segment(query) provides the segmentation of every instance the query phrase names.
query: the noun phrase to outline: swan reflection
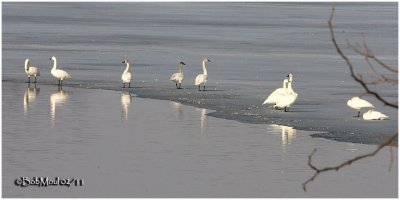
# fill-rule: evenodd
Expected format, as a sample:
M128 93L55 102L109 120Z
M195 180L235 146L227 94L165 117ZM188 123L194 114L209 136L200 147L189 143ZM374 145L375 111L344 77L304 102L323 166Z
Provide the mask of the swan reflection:
M128 120L128 111L133 98L133 97L130 92L126 92L125 90L121 96L122 115L122 118L123 116L124 120Z
M182 104L178 102L176 102L170 101L170 104L173 109L175 109L177 115L177 119L180 121L184 120L183 119L183 115Z
M30 88L30 85L28 85L28 87L24 94L24 115L27 115L29 104L33 102L36 98L40 91L40 88L36 88L36 84L34 88Z
M50 113L52 125L53 128L55 125L55 119L56 111L56 107L65 102L70 94L70 92L64 91L60 86L58 90L58 91L52 94L51 93L50 100Z
M292 127L280 125L272 124L274 125L270 125L270 129L271 128L273 133L276 134L281 134L281 145L284 146L290 145L292 141L296 136L296 129L295 129Z
M208 110L203 108L197 110L200 110L200 123L201 133L203 134L205 130L207 121L207 115L206 115Z

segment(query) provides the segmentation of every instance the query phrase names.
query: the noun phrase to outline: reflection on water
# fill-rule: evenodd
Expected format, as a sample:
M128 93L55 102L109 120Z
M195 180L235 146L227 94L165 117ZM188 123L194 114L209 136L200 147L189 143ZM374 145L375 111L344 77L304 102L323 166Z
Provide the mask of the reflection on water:
M170 101L170 104L173 109L175 109L177 117L178 120L181 121L183 120L183 115L182 104L178 102L176 102Z
M65 102L66 101L68 96L69 96L70 92L64 91L60 86L58 90L58 91L53 93L50 97L50 116L52 124L52 127L56 126L55 125L56 106L61 104Z
M275 135L276 134L281 134L281 143L282 147L286 146L291 144L292 140L296 137L296 129L295 129L292 127L280 125L273 124L269 126Z
M207 114L206 116L208 109L200 108L202 109L198 109L196 110L200 110L200 123L201 133L203 134L205 130L206 126Z
M122 116L124 120L128 120L128 113L129 107L133 98L133 97L130 93L125 91L121 96L122 115Z
M29 84L27 89L24 94L24 115L27 115L29 104L33 102L36 98L40 91L40 88L36 88L36 84L34 88L30 88L30 84Z

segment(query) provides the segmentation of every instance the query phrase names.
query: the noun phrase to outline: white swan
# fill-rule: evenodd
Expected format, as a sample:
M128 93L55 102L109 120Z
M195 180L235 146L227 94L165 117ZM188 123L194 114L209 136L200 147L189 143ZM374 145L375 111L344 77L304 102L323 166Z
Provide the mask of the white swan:
M30 81L30 77L33 76L35 77L35 82L33 83L36 83L36 80L37 76L40 76L40 72L39 72L38 68L31 66L29 66L30 59L29 61L28 57L25 61L25 66L24 64L25 71L28 76L28 80L27 84L28 83L32 82Z
M184 79L183 70L183 66L186 65L184 62L180 62L179 64L178 73L174 73L170 78L170 80L176 83L176 87L177 89L181 89L181 84Z
M125 88L125 84L127 83L129 84L128 86L130 89L131 76L132 78L130 71L129 73L130 65L128 60L125 60L121 63L126 63L126 68L122 74L121 78L123 83L123 88Z
M60 69L57 69L58 65L57 67L57 60L55 56L53 56L49 59L52 60L53 60L53 69L52 67L51 72L52 76L58 79L59 79L59 81L58 85L61 86L62 86L62 81L65 80L70 79L71 77L71 75L65 71Z
M288 81L287 79L284 79L283 83L283 87L281 88L276 89L275 91L271 93L263 103L262 105L267 104L276 104L276 103L279 99L282 96L286 94L286 90Z
M360 117L360 113L361 109L366 108L375 108L371 103L358 97L359 96L356 96L351 99L347 101L347 105L352 108L358 111L358 113L357 117Z
M203 91L205 91L205 85L207 81L207 70L205 64L207 62L212 62L209 59L205 58L204 58L202 63L203 73L196 76L195 83L195 85L199 87L199 91L201 91L200 86L202 83L203 85Z
M388 116L378 111L371 109L370 110L363 114L363 119L366 120L384 120L389 118Z
M284 109L285 112L288 112L290 107L296 100L298 96L298 95L292 88L292 82L293 76L294 75L290 74L287 76L289 77L287 86L286 90L286 94L281 96L278 100L276 104L275 103L274 108L279 109Z

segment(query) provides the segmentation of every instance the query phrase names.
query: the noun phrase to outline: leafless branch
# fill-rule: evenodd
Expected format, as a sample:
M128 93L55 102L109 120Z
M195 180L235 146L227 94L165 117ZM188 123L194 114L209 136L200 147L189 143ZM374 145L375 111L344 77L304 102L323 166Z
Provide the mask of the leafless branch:
M308 158L308 163L309 167L315 171L314 175L309 179L302 184L304 192L307 190L307 184L315 180L316 177L321 173L329 171L337 171L344 167L352 164L352 163L365 158L374 156L382 149L386 146L390 146L390 153L391 157L389 167L389 172L392 168L393 162L393 154L392 147L395 143L399 134L397 133L378 146L376 150L370 153L361 155L353 158L342 163L336 166L321 168L321 169L312 164L312 158L318 149L314 149L311 153ZM363 80L363 76L360 74L356 75L352 64L346 55L342 51L336 41L335 34L334 34L332 22L335 10L335 4L333 4L331 14L328 23L331 35L332 41L338 53L341 57L346 63L351 73L352 78L361 85L362 85L366 92L373 95L384 104L394 108L398 109L398 105L393 103L388 102L384 99L376 92L370 90L367 83ZM385 76L378 73L374 68L370 62L369 59L373 60L388 70L394 73L398 71L386 65L375 57L371 50L369 48L364 39L363 48L360 44L356 43L356 46L351 45L348 41L350 48L361 55L363 55L366 60L375 74L376 80L371 84L377 84L381 82L395 83L397 84L399 80L390 79Z
M309 156L308 159L308 163L309 167L315 171L314 175L312 177L302 184L304 192L305 191L307 190L307 184L313 181L320 173L328 171L337 171L344 167L345 166L350 165L354 162L365 158L374 156L382 149L386 146L388 146L393 145L395 141L397 138L398 134L396 134L390 137L390 138L380 145L378 146L376 150L370 153L358 156L352 159L346 161L336 166L331 167L327 167L320 169L313 165L312 162L312 157L315 153L317 151L316 147Z
M334 31L333 30L333 26L332 21L334 16L335 10L335 3L332 7L332 11L329 19L328 22L329 27L332 41L336 49L336 50L341 57L346 63L347 64L351 74L352 78L357 82L364 88L366 92L373 95L380 101L385 105L398 109L398 105L394 103L389 102L383 98L382 99L381 95L376 92L371 90L368 86L362 79L362 77L358 76L355 75L355 72L352 64L349 59L342 51L337 43Z

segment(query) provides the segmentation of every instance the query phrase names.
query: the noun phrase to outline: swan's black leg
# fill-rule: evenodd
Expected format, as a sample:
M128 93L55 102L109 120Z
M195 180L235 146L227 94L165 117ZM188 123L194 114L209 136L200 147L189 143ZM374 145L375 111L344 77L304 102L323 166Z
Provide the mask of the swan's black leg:
M359 109L357 117L360 117L360 111Z
M178 83L176 83L176 87L178 90Z
M284 107L284 112L288 112L289 110L289 108L288 107Z
M203 91L205 91L205 85L203 85Z
M201 91L200 87L201 87L199 84L198 88L199 86L199 91Z
M123 87L121 88L125 88L125 83L123 81Z
M61 80L58 80L58 86L62 85L61 84Z
M28 81L24 83L30 83L31 82L30 79L30 75L28 78Z
M35 75L35 82L34 83L38 82L37 81L37 77Z
M181 89L181 83L179 83L179 85L178 89Z
M130 86L130 81L128 84L128 88L132 88Z

